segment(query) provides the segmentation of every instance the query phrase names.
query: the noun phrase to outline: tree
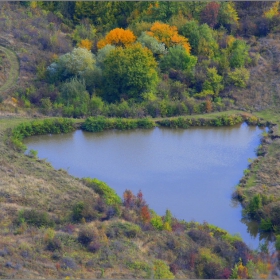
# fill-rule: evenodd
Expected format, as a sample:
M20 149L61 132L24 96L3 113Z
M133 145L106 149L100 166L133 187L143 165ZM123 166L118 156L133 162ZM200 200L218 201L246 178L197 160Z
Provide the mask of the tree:
M278 2L274 2L269 10L265 11L264 13L264 17L271 20L274 17L279 15L279 2L277 1Z
M218 96L219 93L224 87L222 83L223 79L223 77L217 74L217 70L214 66L213 68L208 68L207 71L207 79L204 83L203 86L203 90L206 91L208 90L214 92L215 96Z
M92 24L85 22L84 24L80 24L76 25L74 30L71 36L74 42L78 44L79 43L83 40L87 39L91 41L92 41L95 39L96 33L96 29Z
M122 98L133 98L137 99L141 98L141 94L146 91L153 91L158 82L158 77L156 69L157 64L151 52L147 48L143 48L138 42L124 49L119 47L109 53L104 62L103 73L104 85L103 89L104 97L108 102L113 102Z
M53 80L64 80L68 78L74 77L78 77L83 78L84 74L88 71L90 71L94 69L95 62L95 58L93 54L88 50L84 48L74 48L72 52L64 54L58 58L57 62L52 63L47 69L49 77Z
M216 55L218 51L218 44L214 36L213 30L206 24L202 24L200 27L197 21L192 20L188 22L181 28L181 30L182 34L189 39L190 44L192 48L192 53L195 55L201 55L206 56L211 58L212 57Z
M150 222L151 218L150 212L148 207L149 206L145 205L141 208L140 215L143 222L144 223L146 224Z
M249 48L245 41L241 40L235 40L229 50L230 52L230 56L229 54L230 60L230 66L233 68L240 68L244 67L246 63L250 61L249 52L248 54Z
M167 50L164 43L162 43L158 42L155 38L149 35L145 32L142 32L141 36L136 40L141 43L143 47L146 47L151 50L153 54L159 56L167 53Z
M188 53L190 53L191 47L188 41L188 39L178 34L178 31L176 26L170 26L170 25L158 22L155 22L147 33L149 35L150 35L158 40L158 41L163 43L169 48L176 45L181 45L185 48Z
M121 28L115 28L108 33L104 39L100 40L97 44L98 49L100 49L104 47L108 44L125 47L135 42L136 38L132 31L128 30L125 30Z
M75 10L74 19L78 22L82 19L86 18L90 19L93 24L102 32L107 31L117 26L124 28L128 27L127 26L129 17L132 12L137 4L137 2L115 1L102 2L94 1L75 1Z
M73 108L69 111L69 115L80 116L86 115L88 112L89 103L90 99L90 96L86 89L85 83L80 81L76 78L74 78L69 81L62 84L60 92L60 100L66 107L71 108Z
M103 66L104 68L104 61L111 51L115 50L117 48L114 46L109 44L107 45L101 49L98 50L96 60L97 58L97 65L102 68Z
M84 39L83 41L82 39L78 45L80 48L84 48L90 51L92 47L93 43L93 42L87 39Z
M160 66L163 71L167 71L171 68L178 70L186 71L190 71L193 69L197 62L197 58L196 57L189 54L182 46L181 47L180 45L169 48L168 53L164 56L162 58L160 62Z
M206 5L206 6L203 10L201 14L201 22L203 23L207 23L212 29L217 24L218 20L218 16L220 5L219 3L215 2L211 2Z
M229 83L234 84L234 85L239 87L244 88L247 86L247 83L250 77L250 71L245 68L236 68L236 69L229 73L228 74L228 79Z
M238 14L235 8L235 3L233 2L221 2L220 5L219 13L218 18L218 22L219 24L224 26L230 32L235 30L238 26L238 21L239 19Z

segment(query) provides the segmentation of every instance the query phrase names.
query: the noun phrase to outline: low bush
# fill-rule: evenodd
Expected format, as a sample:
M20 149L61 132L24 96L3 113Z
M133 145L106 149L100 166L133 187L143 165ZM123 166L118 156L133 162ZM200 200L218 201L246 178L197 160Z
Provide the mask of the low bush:
M18 224L24 223L24 222L30 225L32 225L38 227L44 226L47 227L54 227L55 223L53 219L45 212L43 212L35 210L31 209L33 210L20 210L18 214L18 218L17 220Z
M91 117L87 118L85 122L83 123L81 128L86 131L93 132L98 132L109 129L127 130L139 128L151 128L155 126L154 122L151 120L146 118L142 119L130 119L116 118L118 119L112 118L106 118L102 116L97 116L99 117Z
M80 231L78 237L78 239L77 239L82 245L87 246L95 239L95 235L92 229L88 227L83 227Z
M195 242L200 245L204 246L211 243L211 235L210 237L209 233L199 230L193 229L188 232L188 234L194 242Z
M84 178L84 181L87 186L91 188L102 197L103 197L107 205L121 205L122 201L120 197L118 196L116 192L105 183L97 179Z
M118 223L114 223L107 228L106 235L110 238L115 238L119 237L124 236L128 238L134 238L141 232L141 228L137 225L132 223L127 222L123 223L117 222Z

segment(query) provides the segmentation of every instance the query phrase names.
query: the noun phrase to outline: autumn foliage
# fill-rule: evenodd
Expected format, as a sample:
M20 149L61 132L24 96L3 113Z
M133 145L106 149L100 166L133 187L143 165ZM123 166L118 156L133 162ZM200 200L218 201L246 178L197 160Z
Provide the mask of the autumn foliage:
M188 53L190 53L191 47L189 43L187 38L178 34L178 30L176 26L170 26L170 25L158 22L155 22L147 33L155 38L160 42L165 44L168 48L177 45L181 45L185 48Z
M93 44L92 41L88 40L89 39L84 39L83 41L82 39L78 46L81 48L84 48L90 51L92 47Z
M115 28L108 33L105 38L100 40L97 44L98 49L100 49L107 45L108 44L110 44L118 46L126 46L131 44L136 41L136 37L131 30L125 30L121 28Z
M218 20L218 16L219 12L220 4L216 2L211 2L207 4L205 8L202 12L201 14L201 18L202 22L206 23L212 28L217 24Z

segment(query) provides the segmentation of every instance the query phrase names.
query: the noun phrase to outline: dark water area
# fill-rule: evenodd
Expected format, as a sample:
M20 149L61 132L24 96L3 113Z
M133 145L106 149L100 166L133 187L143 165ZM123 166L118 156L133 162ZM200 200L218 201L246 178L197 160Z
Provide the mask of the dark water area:
M126 189L132 190L135 194L141 189L149 206L159 214L164 215L166 209L170 209L175 217L189 221L207 222L223 228L233 234L240 234L244 241L252 248L256 249L259 244L259 235L255 232L253 223L249 224L249 229L242 219L241 206L231 201L231 195L248 165L248 159L256 157L255 150L260 143L261 134L263 130L257 127L251 127L243 124L232 127L210 128L170 129L157 128L149 130L117 131L108 131L96 133L89 133L78 130L73 133L61 135L47 135L30 137L24 141L28 148L38 150L38 158L45 158L56 168L62 168L68 171L72 176L97 178L105 182L121 196Z

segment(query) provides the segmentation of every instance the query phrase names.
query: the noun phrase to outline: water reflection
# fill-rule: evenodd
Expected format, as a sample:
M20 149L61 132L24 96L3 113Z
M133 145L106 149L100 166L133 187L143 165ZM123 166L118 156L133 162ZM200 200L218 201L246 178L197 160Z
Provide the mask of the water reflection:
M105 182L117 191L120 197L127 188L136 193L141 189L151 208L163 216L166 209L170 209L175 217L188 221L193 220L200 222L206 221L225 229L233 234L239 233L247 244L256 249L259 245L258 236L254 231L252 225L243 222L241 214L242 210L240 204L232 206L231 195L248 165L248 158L255 158L254 150L259 144L262 130L256 127L248 127L245 123L234 127L212 128L166 129L160 129L125 131L109 131L98 133L89 133L78 131L71 134L38 136L27 139L25 143L29 148L37 150L39 158L47 158L55 168L69 168L69 173L78 177L88 177L97 178Z

